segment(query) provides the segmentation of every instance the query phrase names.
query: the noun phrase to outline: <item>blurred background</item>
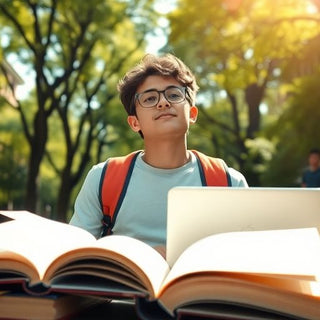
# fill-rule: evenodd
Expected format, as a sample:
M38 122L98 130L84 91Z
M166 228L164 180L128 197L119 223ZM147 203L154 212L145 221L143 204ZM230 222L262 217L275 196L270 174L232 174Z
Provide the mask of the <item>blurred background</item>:
M142 147L141 137L130 130L126 122L126 114L120 102L116 88L118 80L147 53L161 54L170 51L181 59L195 72L200 89L197 98L199 116L197 124L191 127L188 147L221 158L244 174L251 186L300 187L302 170L306 167L309 149L320 146L320 0L92 0L88 1L68 0L0 0L0 209L26 209L60 221L68 221L72 213L73 203L85 176L92 165L114 155L122 155Z

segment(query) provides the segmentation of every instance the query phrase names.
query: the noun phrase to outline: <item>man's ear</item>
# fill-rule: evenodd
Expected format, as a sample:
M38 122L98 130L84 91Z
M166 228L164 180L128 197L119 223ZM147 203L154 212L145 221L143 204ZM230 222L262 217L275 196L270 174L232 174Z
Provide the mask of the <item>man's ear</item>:
M198 114L198 108L195 106L191 106L190 109L190 124L194 124L196 122Z
M136 116L132 115L130 115L127 117L127 121L129 125L134 132L139 132L141 129L139 122L139 121Z

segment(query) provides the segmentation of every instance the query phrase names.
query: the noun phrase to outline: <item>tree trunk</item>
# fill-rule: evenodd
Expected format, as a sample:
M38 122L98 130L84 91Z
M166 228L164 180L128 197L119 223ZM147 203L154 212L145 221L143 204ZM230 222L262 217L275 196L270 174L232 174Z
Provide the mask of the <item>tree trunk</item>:
M72 181L71 172L70 168L65 168L62 174L61 181L57 202L57 206L55 220L63 222L67 222L67 214L69 207L72 189L73 189L73 185Z
M37 182L39 174L41 162L43 158L48 135L47 118L46 114L43 110L39 110L35 116L34 125L34 135L30 144L30 155L28 169L28 173L26 189L25 198L25 209L32 212L36 212L37 196L37 188L38 190Z
M247 138L253 139L255 135L255 133L259 131L260 127L260 112L259 107L263 97L265 89L265 86L260 86L259 87L257 83L255 83L248 86L245 91L245 96L248 107L249 122L247 130Z
M55 219L63 222L67 222L67 216L69 208L71 196L72 192L74 188L80 180L90 159L91 142L87 146L86 152L82 156L81 161L79 165L75 174L72 173L72 165L74 161L74 153L70 152L67 156L67 163L62 172L61 181L58 196L57 203L57 207Z

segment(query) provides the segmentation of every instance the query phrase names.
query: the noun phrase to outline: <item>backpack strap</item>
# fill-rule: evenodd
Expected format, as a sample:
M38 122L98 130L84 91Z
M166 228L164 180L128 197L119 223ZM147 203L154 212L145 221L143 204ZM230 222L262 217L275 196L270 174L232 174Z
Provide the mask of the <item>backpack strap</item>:
M117 214L120 208L125 195L137 156L142 151L135 151L125 156L119 157L109 158L106 162L103 169L100 180L99 195L100 202L103 213L103 218L102 220L103 228L101 236L110 235L115 222ZM112 183L112 187L110 189L110 182Z
M228 168L226 164L222 159L210 157L200 152L195 150L191 150L196 156L200 173L201 180L203 186L231 186L231 180Z

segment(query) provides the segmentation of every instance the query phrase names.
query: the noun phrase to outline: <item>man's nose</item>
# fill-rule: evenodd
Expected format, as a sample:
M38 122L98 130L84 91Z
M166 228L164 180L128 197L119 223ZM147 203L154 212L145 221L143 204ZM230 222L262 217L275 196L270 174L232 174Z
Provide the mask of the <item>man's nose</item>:
M157 105L157 108L168 107L172 106L171 105L170 103L166 98L164 94L164 92L160 92L159 95L159 101Z

